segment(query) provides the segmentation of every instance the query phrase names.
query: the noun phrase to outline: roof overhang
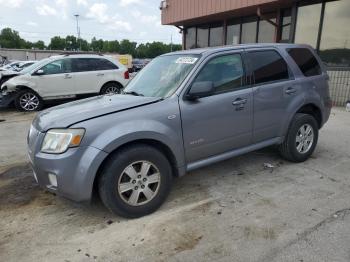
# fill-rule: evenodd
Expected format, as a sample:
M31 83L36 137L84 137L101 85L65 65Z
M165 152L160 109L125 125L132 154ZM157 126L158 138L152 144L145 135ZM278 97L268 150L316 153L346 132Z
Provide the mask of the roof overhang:
M162 25L189 26L204 23L211 21L220 21L237 17L256 15L259 7L262 12L266 13L277 10L276 9L289 7L300 0L252 0L248 1L238 0L166 0L165 8L162 8ZM309 1L313 3L313 0Z

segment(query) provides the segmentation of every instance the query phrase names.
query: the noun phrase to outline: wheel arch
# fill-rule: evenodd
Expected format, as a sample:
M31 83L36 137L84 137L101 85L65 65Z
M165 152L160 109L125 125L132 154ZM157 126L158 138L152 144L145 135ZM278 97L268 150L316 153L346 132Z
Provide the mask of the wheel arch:
M322 126L323 121L322 112L318 106L313 103L307 103L299 108L294 115L298 113L301 113L308 114L314 117L316 120L318 124L319 130Z
M308 114L312 116L316 119L318 126L319 129L321 129L323 123L323 119L322 112L320 108L316 103L303 101L303 102L299 104L295 104L293 110L288 111L288 117L286 117L282 125L281 126L281 131L280 135L282 138L285 137L292 122L296 114L301 113Z
M119 85L122 90L124 87L121 83L115 80L110 80L112 81L108 81L104 83L100 89L100 93L102 93L104 87L109 84L113 84L111 83Z
M37 92L33 89L28 86L24 85L17 85L16 88L17 92L20 92L24 90L28 90L34 93L41 99L42 99L42 98L38 92Z
M98 183L102 173L104 167L108 161L112 158L113 154L129 146L141 144L151 146L157 149L163 153L165 155L169 162L171 166L173 172L173 176L176 177L181 176L181 175L178 168L178 162L174 153L169 146L164 143L161 141L155 139L151 139L147 138L148 139L138 139L126 142L126 143L120 145L109 153L105 159L100 164L95 176L93 184L93 190L92 194L93 198L98 197Z

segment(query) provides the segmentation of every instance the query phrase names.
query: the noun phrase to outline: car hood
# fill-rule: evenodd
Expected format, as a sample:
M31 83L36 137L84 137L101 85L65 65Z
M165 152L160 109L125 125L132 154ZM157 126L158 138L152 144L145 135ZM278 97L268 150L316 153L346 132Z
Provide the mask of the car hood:
M161 100L160 98L125 95L105 95L76 101L68 103L45 110L37 114L37 115L33 121L33 126L38 130L45 133L48 129L55 128L66 128L76 123L108 114L114 113L141 106L157 102Z
M7 70L3 71L0 71L0 75L4 76L11 75L20 75L20 72L12 70Z

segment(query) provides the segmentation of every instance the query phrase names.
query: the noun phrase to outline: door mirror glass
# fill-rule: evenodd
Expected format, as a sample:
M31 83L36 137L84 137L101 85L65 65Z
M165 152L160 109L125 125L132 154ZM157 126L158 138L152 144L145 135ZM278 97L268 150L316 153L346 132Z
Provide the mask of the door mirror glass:
M211 81L203 81L199 82L194 82L189 92L186 97L190 100L194 100L199 98L209 96L213 94L215 89L214 87L214 83Z
M44 70L40 69L36 71L35 74L36 75L43 75L44 74Z

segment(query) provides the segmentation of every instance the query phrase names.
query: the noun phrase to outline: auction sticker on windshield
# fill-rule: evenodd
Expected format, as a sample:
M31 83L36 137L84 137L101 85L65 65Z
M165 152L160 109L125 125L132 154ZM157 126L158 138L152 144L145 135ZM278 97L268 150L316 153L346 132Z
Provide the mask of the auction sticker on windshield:
M195 57L181 57L179 58L175 61L175 63L180 64L193 64L199 59Z

